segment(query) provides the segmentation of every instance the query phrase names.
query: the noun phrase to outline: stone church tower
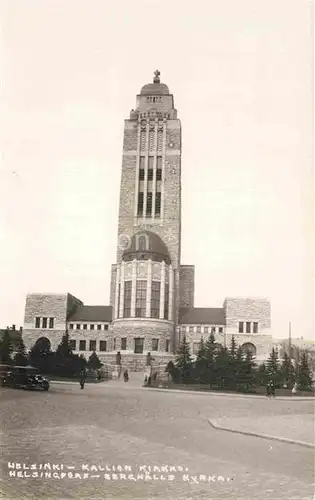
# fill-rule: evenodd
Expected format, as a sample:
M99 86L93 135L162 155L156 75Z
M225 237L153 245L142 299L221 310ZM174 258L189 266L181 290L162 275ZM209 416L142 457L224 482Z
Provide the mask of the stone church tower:
M153 82L143 86L137 98L136 108L130 112L129 118L125 120L118 224L116 264L112 265L110 296L110 305L90 306L68 293L56 294L28 294L26 300L23 336L26 347L30 349L35 342L43 342L55 351L65 332L69 333L71 349L77 354L84 355L87 359L94 351L98 354L102 362L112 366L117 362L117 356L120 351L122 364L130 369L141 370L148 360L149 352L156 364L166 364L177 350L180 340L184 335L189 343L192 354L197 355L201 340L213 333L219 348L229 345L232 336L245 352L250 352L260 361L267 358L272 346L270 301L265 298L241 297L227 297L220 308L194 307L194 265L181 265L181 124L174 106L174 99L167 86L160 82L160 73L156 70Z
M167 86L160 82L160 72L156 70L153 83L143 86L137 98L136 109L131 111L129 119L125 119L118 229L117 256L117 264L112 266L111 302L113 309L113 333L118 351L121 347L124 342L129 353L145 353L154 351L154 355L170 353L174 350L176 342L175 333L178 320L180 301L181 201L181 124L174 106L174 99Z

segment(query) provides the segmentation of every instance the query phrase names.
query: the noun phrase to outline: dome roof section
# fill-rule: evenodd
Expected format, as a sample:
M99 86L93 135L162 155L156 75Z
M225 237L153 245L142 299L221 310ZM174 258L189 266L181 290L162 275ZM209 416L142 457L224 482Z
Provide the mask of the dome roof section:
M133 235L128 245L123 252L122 261L141 260L148 260L150 259L156 262L160 262L165 261L169 265L171 262L169 254L167 247L160 237L156 234L152 232L148 231L141 231Z
M147 84L142 87L141 91L141 95L169 95L169 92L168 86L162 83L150 83L152 84Z
M169 89L166 85L160 82L160 72L161 71L157 70L154 72L154 76L153 83L147 84L142 87L141 91L141 95L168 95L170 94Z

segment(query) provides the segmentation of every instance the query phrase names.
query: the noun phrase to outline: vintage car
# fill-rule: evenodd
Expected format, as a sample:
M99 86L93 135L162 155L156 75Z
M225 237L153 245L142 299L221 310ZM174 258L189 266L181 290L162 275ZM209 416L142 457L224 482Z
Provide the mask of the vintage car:
M0 384L2 387L4 378L6 378L7 374L12 370L12 366L10 365L0 364Z
M8 387L28 389L40 389L48 392L50 386L49 381L41 375L40 371L36 368L31 366L12 366L10 371L7 371L3 376L2 381L2 385Z

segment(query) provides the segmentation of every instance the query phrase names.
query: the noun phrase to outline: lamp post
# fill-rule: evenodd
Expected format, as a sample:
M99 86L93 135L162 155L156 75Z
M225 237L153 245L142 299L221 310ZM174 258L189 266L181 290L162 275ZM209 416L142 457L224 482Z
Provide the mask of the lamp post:
M292 358L292 347L291 330L291 322L289 322L289 360L291 364Z

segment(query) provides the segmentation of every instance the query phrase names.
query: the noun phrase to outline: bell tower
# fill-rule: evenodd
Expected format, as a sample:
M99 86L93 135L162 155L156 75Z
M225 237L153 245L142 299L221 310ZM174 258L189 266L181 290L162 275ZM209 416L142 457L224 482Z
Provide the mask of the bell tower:
M126 254L134 256L133 264L136 275L135 282L147 279L147 287L151 287L152 279L160 282L161 300L165 303L167 288L169 300L167 317L155 318L169 322L168 329L171 336L178 319L179 301L179 280L181 237L181 124L174 106L174 98L169 89L160 79L160 72L156 69L152 83L144 85L136 99L136 106L125 121L118 225L117 264L112 267L111 304L114 309L114 318L118 321L125 316L123 311L122 298L122 267L126 268ZM130 288L131 302L137 299L137 283ZM147 253L138 253L137 242L144 241ZM140 268L145 267L144 262L148 260L147 275L140 276ZM147 304L151 300L153 289L147 292ZM164 255L167 251L167 258L161 259L158 254L161 250ZM150 317L152 313L146 312L146 318ZM130 312L135 312L132 306ZM175 339L171 339L173 344Z

